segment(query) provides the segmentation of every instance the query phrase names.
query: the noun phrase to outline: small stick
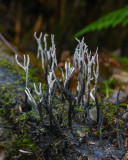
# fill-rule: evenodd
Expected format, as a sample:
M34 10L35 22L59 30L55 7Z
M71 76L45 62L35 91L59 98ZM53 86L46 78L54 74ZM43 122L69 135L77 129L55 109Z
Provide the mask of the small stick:
M6 45L14 54L18 55L19 59L22 60L23 60L22 56L16 51L6 39L0 32L0 38Z

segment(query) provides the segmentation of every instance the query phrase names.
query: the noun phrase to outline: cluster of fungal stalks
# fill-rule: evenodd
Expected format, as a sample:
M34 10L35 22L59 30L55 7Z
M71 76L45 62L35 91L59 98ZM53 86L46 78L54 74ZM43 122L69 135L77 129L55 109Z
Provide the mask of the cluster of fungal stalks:
M90 97L96 102L97 102L97 87L99 72L99 63L97 51L96 52L92 57L91 55L91 53L92 52L88 53L88 49L86 44L84 42L84 37L81 42L77 38L78 44L75 51L74 56L73 64L76 69L77 64L78 66L78 70L79 70L77 82L77 93L76 95L77 105L83 105L83 103L87 102L87 105L89 105ZM93 80L95 80L95 85L93 89L90 88L91 82ZM87 82L87 86L85 86L85 82ZM92 92L94 91L94 97L92 93ZM86 99L85 94L87 94L87 98ZM87 58L87 63L86 61ZM92 72L93 70L93 74Z
M48 85L48 90L45 95L45 97L42 93L41 84L40 82L39 88L39 90L34 82L33 87L35 91L35 92L39 99L38 102L35 100L28 86L28 73L30 60L28 54L27 57L27 62L24 54L24 65L23 65L18 61L17 56L15 57L17 64L25 70L26 74L26 83L25 92L28 98L39 110L39 112L42 112L42 107L46 108L48 114L49 112L50 122L50 126L55 123L59 126L59 122L63 123L62 122L62 116L64 109L65 104L66 100L69 104L68 115L68 123L70 128L72 128L72 119L75 114L74 107L76 106L80 106L80 104L85 111L85 116L86 114L90 108L90 97L95 102L95 106L96 106L98 111L97 91L97 87L99 72L99 63L97 51L94 55L91 55L91 51L89 54L87 46L84 41L84 37L81 41L77 39L78 43L74 53L73 64L72 66L70 62L65 62L65 68L64 66L65 71L64 72L62 68L58 67L56 56L56 50L54 42L54 35L51 35L51 46L48 50L47 43L47 38L48 34L44 34L43 40L44 42L44 48L42 45L42 33L41 33L38 38L36 33L34 33L34 36L36 40L38 45L37 56L37 61L41 56L42 67L47 85ZM62 95L61 98L63 105L62 109L60 113L58 123L54 121L58 121L53 118L53 114L52 107L54 106L53 102L57 86L60 90ZM78 71L76 92L74 93L71 92L70 88L72 80L73 77L76 72L77 69ZM62 75L62 80L56 77L55 71L55 67L57 67L61 69ZM90 87L92 80L94 84L94 88ZM41 119L43 119L43 113L38 113L41 115ZM59 83L63 80L63 85ZM40 110L39 108L40 105Z
M29 89L28 76L29 67L30 59L28 55L26 59L26 57L24 54L24 61L23 65L19 62L16 54L15 58L18 65L23 68L26 74L26 78L25 93L27 98L31 102L37 107L39 114L42 126L46 131L49 130L62 137L64 134L62 130L61 125L63 121L63 117L62 116L65 110L67 111L68 123L69 128L72 129L72 119L76 119L75 107L82 106L84 111L83 120L86 120L90 130L90 134L93 134L92 125L92 121L90 117L89 111L92 107L96 107L97 117L97 134L101 140L102 135L101 132L103 121L102 106L98 104L97 92L97 88L99 73L99 63L97 49L95 54L92 55L88 50L87 46L84 41L84 37L81 41L77 39L78 43L74 53L73 64L72 66L70 62L65 62L65 67L64 65L65 72L62 68L58 67L56 56L56 50L54 42L54 35L51 35L51 46L48 50L47 43L47 39L48 34L45 34L43 39L44 43L44 48L42 45L42 32L38 38L36 34L35 32L34 36L38 43L37 60L41 57L42 67L44 74L46 83L48 86L48 90L44 92L42 89L42 85L40 82L39 87L33 82L33 87L38 98L38 100L35 100L33 94ZM116 125L116 129L117 141L118 145L121 149L125 149L124 148L122 137L122 133L120 131L120 126L119 121L121 118L122 113L119 108L120 103L124 103L128 100L128 96L124 101L119 101L119 92L117 96L117 101L116 106L117 110ZM71 85L74 74L78 75L77 76L77 85L75 93L71 93ZM59 101L62 105L61 109L58 111L58 115L56 117L53 111L57 108L57 104L54 104L54 99L58 98L59 96ZM62 80L58 78L55 73L55 67L61 70L62 74ZM46 117L46 113L48 115L49 119L49 126L46 122L47 120L43 117ZM60 91L61 95L56 96L57 92L57 87ZM92 99L94 103L90 105L90 99ZM78 74L75 73L78 69ZM92 82L94 87L91 87ZM63 83L59 82L63 81ZM25 102L27 103L27 99ZM128 112L128 110L125 111Z

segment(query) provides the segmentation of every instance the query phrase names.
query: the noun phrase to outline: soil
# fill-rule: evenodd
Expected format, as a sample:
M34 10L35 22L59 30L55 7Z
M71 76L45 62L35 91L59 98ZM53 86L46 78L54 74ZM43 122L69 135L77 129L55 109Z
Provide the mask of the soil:
M59 159L66 160L79 160L77 159L84 160L88 159L93 160L122 160L125 155L127 152L128 147L124 148L124 150L120 150L117 145L115 135L111 135L104 137L100 140L95 136L90 136L90 135L81 137L77 134L75 130L71 130L64 128L63 129L64 135L66 136L62 137L58 137L50 132L48 135L45 131L41 132L41 128L31 119L33 117L31 117L29 122L28 120L28 122L32 129L31 131L32 133L34 142L39 146L40 151L38 159L54 160L61 160ZM74 126L76 130L80 130L80 125L79 125L75 123L73 127L74 129Z

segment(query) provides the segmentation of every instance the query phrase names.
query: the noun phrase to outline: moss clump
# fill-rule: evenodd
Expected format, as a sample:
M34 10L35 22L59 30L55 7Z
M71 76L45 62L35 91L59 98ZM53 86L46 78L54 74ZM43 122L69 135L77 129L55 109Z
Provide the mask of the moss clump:
M112 104L109 100L108 103L106 103L103 107L103 111L104 121L106 128L108 126L114 128L116 123L116 120L117 108L114 104L113 106Z
M39 154L39 149L37 145L33 142L33 138L31 133L29 133L31 129L30 128L29 126L24 123L27 120L25 119L23 120L18 121L18 123L20 123L20 129L16 129L16 130L12 132L12 141L10 146L8 146L5 148L8 153L8 156L6 158L10 157L19 156L21 154L20 151L20 150L27 151L31 153L30 155L24 155L21 159L24 159L26 156L26 158L30 156L31 155L34 155L34 157L32 157L32 159L36 158L34 159L36 159L38 154ZM23 122L21 123L20 121L21 121Z

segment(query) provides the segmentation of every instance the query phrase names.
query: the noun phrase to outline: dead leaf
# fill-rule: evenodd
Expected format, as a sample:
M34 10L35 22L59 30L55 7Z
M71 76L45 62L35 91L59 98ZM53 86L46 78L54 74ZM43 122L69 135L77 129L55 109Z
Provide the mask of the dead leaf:
M21 108L20 104L18 108L21 113L22 111L22 106Z
M93 142L88 142L89 145L95 145L97 143Z
M112 160L114 159L110 158L102 157L102 160Z
M128 138L126 138L125 141L125 147L127 147L128 145Z
M118 146L117 141L114 145L115 148L119 147Z

